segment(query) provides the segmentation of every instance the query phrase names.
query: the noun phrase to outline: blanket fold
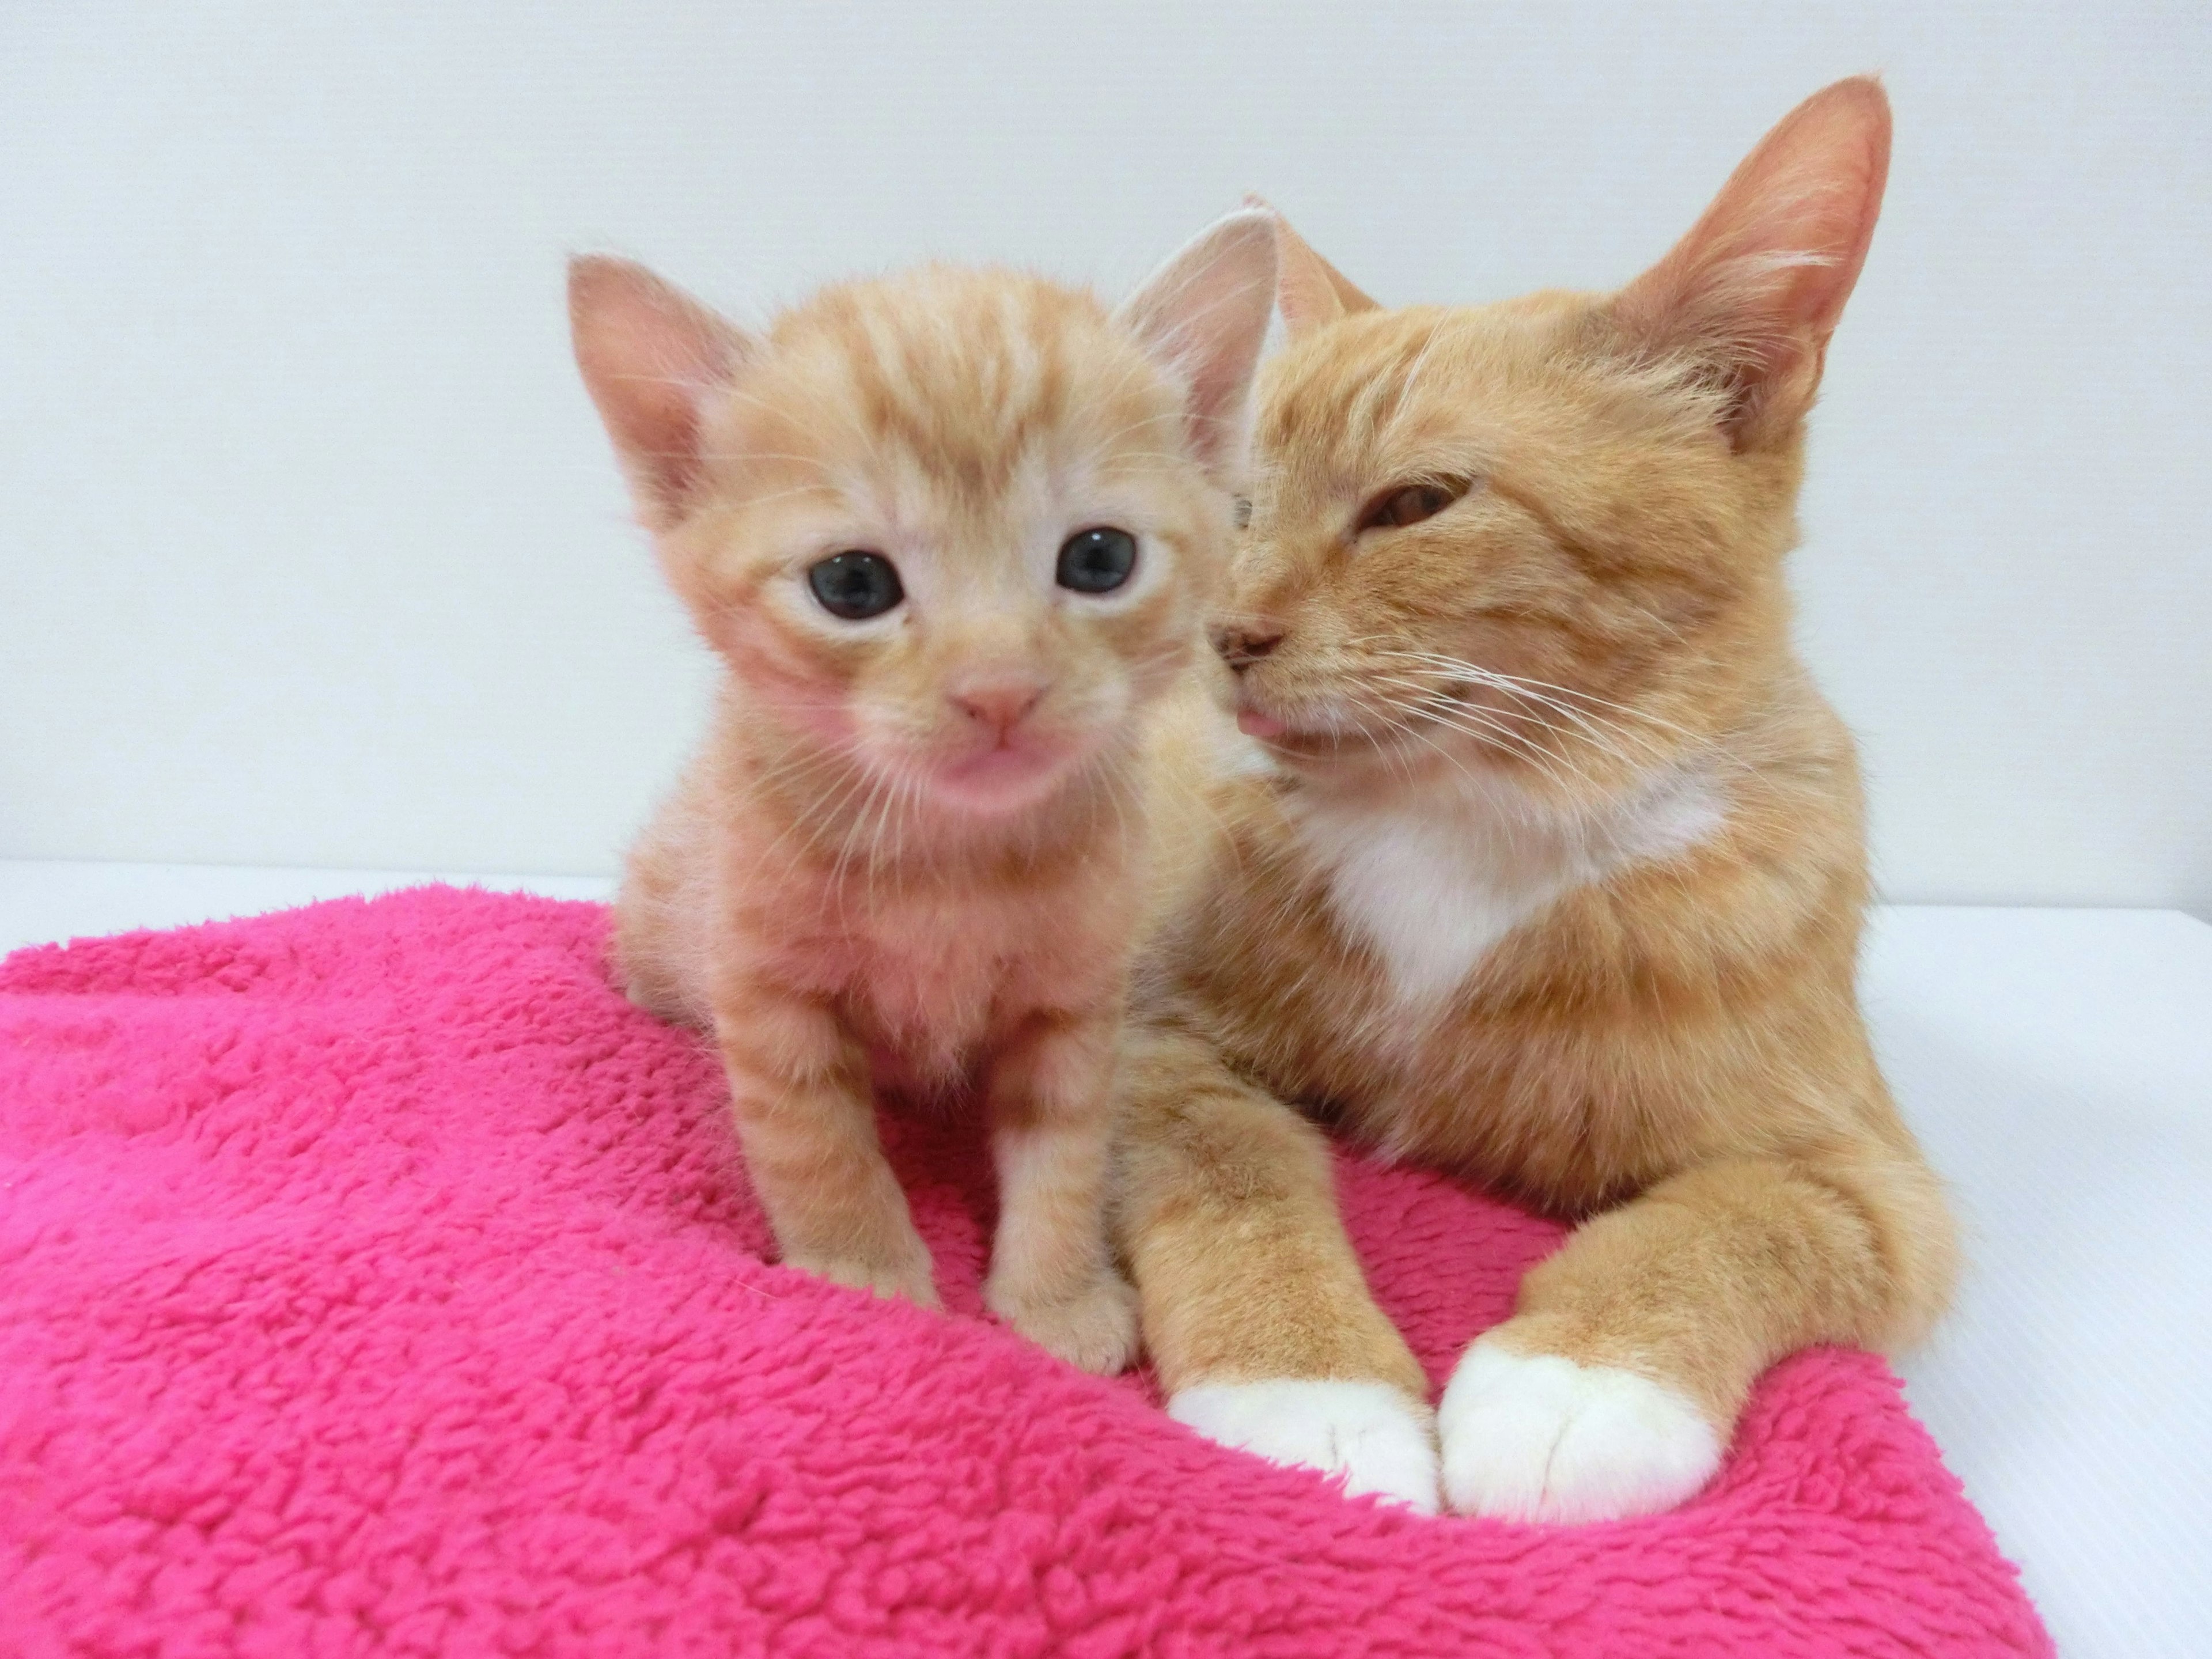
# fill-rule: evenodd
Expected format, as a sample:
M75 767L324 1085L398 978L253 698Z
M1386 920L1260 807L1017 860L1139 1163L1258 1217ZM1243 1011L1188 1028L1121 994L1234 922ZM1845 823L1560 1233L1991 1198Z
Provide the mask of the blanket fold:
M0 1659L73 1656L575 1655L1559 1656L1916 1659L2050 1652L2018 1581L1876 1358L1830 1350L1798 1355L1764 1379L1721 1478L1684 1510L1653 1520L1562 1531L1409 1516L1200 1441L1160 1414L1146 1376L1085 1377L990 1324L980 1306L994 1186L979 1133L957 1118L886 1118L886 1142L935 1257L945 1315L876 1301L769 1265L770 1235L744 1180L714 1058L699 1039L631 1009L607 983L602 907L431 888L209 927L27 950L0 966ZM1378 1295L1439 1383L1468 1339L1506 1315L1519 1274L1559 1241L1559 1229L1442 1178L1340 1153L1340 1191Z

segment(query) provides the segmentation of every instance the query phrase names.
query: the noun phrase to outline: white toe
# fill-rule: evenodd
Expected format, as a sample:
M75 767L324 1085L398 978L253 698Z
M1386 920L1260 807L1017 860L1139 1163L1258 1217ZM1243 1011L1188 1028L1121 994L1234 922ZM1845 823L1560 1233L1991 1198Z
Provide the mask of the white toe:
M1719 1468L1724 1447L1692 1400L1639 1374L1611 1366L1587 1366L1557 1355L1520 1355L1485 1337L1471 1346L1456 1368L1437 1410L1444 1495L1455 1512L1524 1521L1584 1522L1650 1514L1673 1508L1698 1492Z
M1437 1463L1429 1412L1392 1387L1375 1382L1282 1378L1246 1382L1201 1383L1181 1389L1167 1403L1169 1415L1209 1439L1283 1465L1304 1467L1340 1477L1347 1495L1372 1494L1427 1515L1437 1510Z

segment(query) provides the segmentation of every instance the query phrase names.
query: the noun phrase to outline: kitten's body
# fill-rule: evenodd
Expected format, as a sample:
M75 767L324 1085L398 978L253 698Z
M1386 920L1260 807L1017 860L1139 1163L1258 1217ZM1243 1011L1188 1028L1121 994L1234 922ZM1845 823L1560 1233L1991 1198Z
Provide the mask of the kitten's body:
M635 848L617 908L617 962L636 1001L711 1030L723 1060L750 1173L789 1265L934 1305L929 1258L876 1139L875 1094L981 1092L989 1109L1002 1198L987 1302L1026 1334L1087 1369L1119 1370L1134 1348L1133 1300L1111 1265L1102 1211L1129 962L1141 928L1184 878L1193 844L1171 834L1189 792L1161 788L1204 672L1199 625L1225 556L1229 502L1219 479L1267 314L1275 245L1262 218L1229 219L1180 255L1120 314L1037 278L941 270L830 290L749 339L633 266L586 261L574 276L579 355L675 586L726 670L705 746Z
M1222 649L1239 668L1244 723L1275 755L1278 775L1223 783L1237 854L1160 957L1135 1088L1123 1233L1143 1299L1146 1335L1177 1415L1223 1440L1348 1473L1354 1487L1434 1504L1425 1378L1370 1298L1334 1212L1320 1146L1269 1095L1330 1109L1357 1137L1469 1175L1583 1224L1524 1284L1516 1316L1468 1350L1440 1407L1444 1496L1462 1511L1572 1521L1640 1512L1679 1502L1711 1474L1756 1373L1807 1342L1906 1342L1941 1310L1951 1273L1951 1230L1938 1187L1893 1108L1868 1046L1852 985L1866 889L1859 788L1850 740L1790 653L1781 559L1793 541L1805 410L1878 205L1887 144L1887 105L1862 81L1814 98L1768 138L1676 253L1618 297L1547 295L1480 309L1379 312L1286 231L1283 301L1292 343L1264 378L1256 428L1255 511Z

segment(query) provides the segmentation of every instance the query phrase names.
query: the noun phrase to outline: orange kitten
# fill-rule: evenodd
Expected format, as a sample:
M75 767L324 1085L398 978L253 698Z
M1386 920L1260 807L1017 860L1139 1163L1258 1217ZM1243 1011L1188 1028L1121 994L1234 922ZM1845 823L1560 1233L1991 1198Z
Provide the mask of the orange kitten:
M1206 659L1199 624L1226 557L1230 508L1222 482L1272 302L1276 247L1266 215L1227 218L1178 255L1118 313L1036 277L940 268L830 289L748 336L632 264L587 258L570 272L576 353L669 577L726 671L707 744L634 849L617 908L618 966L635 1001L711 1030L724 1061L747 1166L789 1265L934 1306L930 1261L876 1137L874 1089L939 1093L976 1085L988 1101L1003 1198L987 1302L1027 1336L1089 1370L1119 1370L1135 1346L1133 1299L1112 1266L1101 1211L1129 954L1159 872L1148 811L1177 692Z
M1907 1342L1942 1309L1953 1273L1954 1234L1942 1194L1877 1072L1854 996L1855 956L1867 893L1859 783L1850 738L1791 653L1782 561L1794 542L1805 428L1827 345L1869 248L1887 167L1890 118L1878 84L1858 78L1813 97L1770 134L1668 257L1614 296L1548 293L1480 308L1380 311L1284 228L1280 300L1291 341L1263 372L1253 440L1255 488L1221 650L1237 670L1243 729L1263 741L1276 775L1224 784L1237 851L1161 962L1160 1017L1136 1045L1124 1235L1152 1349L1176 1415L1221 1441L1346 1473L1352 1486L1433 1508L1438 1478L1422 1372L1372 1303L1334 1210L1322 1146L1274 1097L1334 1106L1352 1133L1397 1154L1431 1160L1582 1224L1522 1285L1516 1313L1466 1352L1438 1408L1443 1497L1462 1513L1574 1522L1652 1511L1688 1498L1715 1470L1759 1371L1803 1344Z

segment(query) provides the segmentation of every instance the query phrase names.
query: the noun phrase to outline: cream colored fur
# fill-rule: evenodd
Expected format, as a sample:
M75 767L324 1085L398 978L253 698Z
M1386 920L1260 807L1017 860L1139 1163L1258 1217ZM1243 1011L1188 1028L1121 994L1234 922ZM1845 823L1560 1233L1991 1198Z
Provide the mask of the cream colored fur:
M1196 802L1167 784L1216 678L1198 633L1225 559L1235 440L1272 297L1276 243L1262 215L1228 218L1180 253L1118 313L1038 277L938 269L828 290L750 337L634 265L592 258L571 272L577 354L668 576L724 668L708 739L633 850L617 910L618 971L641 1005L709 1030L720 1053L748 1170L789 1266L933 1306L931 1261L877 1139L878 1095L983 1096L1002 1195L986 1302L1018 1329L1079 1366L1112 1372L1134 1352L1133 1297L1112 1264L1103 1216L1131 957L1143 928L1198 872L1208 844L1176 827ZM1065 580L1066 550L1096 531L1133 553L1116 586L1082 587ZM852 602L830 580L841 570L861 583Z

